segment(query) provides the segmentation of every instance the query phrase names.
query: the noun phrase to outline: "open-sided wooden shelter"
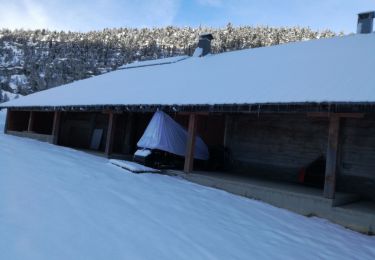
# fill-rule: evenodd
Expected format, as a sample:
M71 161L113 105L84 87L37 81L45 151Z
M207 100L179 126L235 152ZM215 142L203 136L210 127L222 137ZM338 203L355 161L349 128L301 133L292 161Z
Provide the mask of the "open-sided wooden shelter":
M375 84L373 73L375 66L375 33L325 39L197 57L178 57L124 67L119 70L34 94L1 104L1 108L8 108L5 133L34 138L65 146L90 149L94 129L103 129L103 136L98 149L107 155L135 153L136 145L154 112L159 109L169 114L188 129L189 136L185 159L185 172L193 171L194 140L197 132L209 146L223 146L230 150L233 170L285 180L297 180L298 171L322 155L326 159L324 197L333 198L336 188L374 199L375 181Z

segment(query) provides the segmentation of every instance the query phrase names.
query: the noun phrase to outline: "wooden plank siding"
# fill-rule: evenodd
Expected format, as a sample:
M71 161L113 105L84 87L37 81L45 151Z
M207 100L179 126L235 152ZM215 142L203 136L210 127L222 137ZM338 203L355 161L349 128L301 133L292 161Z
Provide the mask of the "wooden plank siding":
M8 131L21 131L19 132L27 131L28 129L30 113L29 111L18 111L8 110L7 115L8 113L7 130Z
M247 172L250 168L253 174L268 174L278 179L297 180L298 170L318 157L326 154L328 121L326 118L309 118L304 115L262 115L258 117L249 115L236 115L231 118L231 126L228 127L226 139L234 161L234 169ZM284 176L277 176L280 172Z
M339 168L339 173L337 186L338 190L358 193L364 196L371 198L375 200L375 116L366 115L363 119L353 119L349 118L343 120L342 125L341 137L340 141L341 145L341 150Z
M343 125L341 143L342 141L341 167L340 170L341 174L346 175L355 175L363 177L374 178L375 172L375 117L369 117L364 119L345 119L342 124Z
M126 154L130 154L134 151L132 151L133 147L133 143L136 141L133 141L134 137L134 113L128 113L126 117L125 138L124 136L123 153Z
M85 113L73 112L62 112L61 117L61 124L59 138L60 138L59 143L60 145L82 149L90 149L90 145L92 136L93 129L103 129L103 134L99 149L99 151L105 152L105 141L107 137L107 133L108 121L109 117L108 114L98 113L91 113L83 112Z
M250 115L231 115L226 131L226 143L231 152L234 163L233 170L250 174L277 179L291 181L297 181L298 172L301 167L305 166L321 155L326 156L327 152L329 122L327 117L309 117L305 115L291 114L287 115L260 115L259 117ZM337 177L336 190L357 193L375 200L375 116L366 115L362 118L341 118L339 145L340 149L337 162Z

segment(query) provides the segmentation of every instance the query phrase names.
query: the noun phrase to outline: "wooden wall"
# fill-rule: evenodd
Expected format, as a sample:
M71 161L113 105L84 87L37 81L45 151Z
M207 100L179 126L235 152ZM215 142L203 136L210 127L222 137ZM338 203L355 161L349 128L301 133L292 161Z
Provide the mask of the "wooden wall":
M250 115L230 115L226 138L227 145L231 151L234 162L233 170L259 176L290 181L297 181L298 172L301 167L305 166L321 155L326 155L328 132L328 118L313 118L302 115L262 115L258 116ZM341 119L340 142L339 149L337 190L349 192L359 193L366 197L375 199L375 116L366 116L360 119L348 118Z
M10 110L6 113L9 113L8 118L9 116L9 121L7 126L9 131L17 131L21 132L23 131L27 131L29 122L30 112L28 111L12 111Z
M320 118L309 118L304 115L260 115L259 117L255 115L236 115L230 117L227 131L226 142L231 151L234 162L234 169L255 175L264 175L278 179L292 180L297 181L297 177L299 169L313 161L321 155L325 155L328 129L328 120Z
M133 155L137 148L136 144L139 140L143 134L151 119L153 114L151 113L123 113L116 115L116 119L114 139L113 148L113 152Z
M32 127L33 132L40 134L51 135L53 126L54 112L34 112L34 116L33 129Z
M89 149L93 131L97 128L99 129L103 129L103 133L102 140L99 150L104 152L105 146L106 135L108 124L108 114L99 113L73 112L66 112L62 114L61 122L61 126L59 138L59 144L64 146L75 147L85 149Z
M152 118L153 114L154 113L135 113L134 116L133 122L134 126L132 136L131 148L130 153L133 154L137 149L137 143L143 135L148 125Z
M224 136L225 120L225 116L221 114L219 115L212 114L208 115L197 115L197 133L204 141L208 146L223 146ZM187 115L172 114L171 117L182 126L186 129L188 128L189 116Z
M113 149L113 153L122 153L124 148L125 136L126 128L128 119L127 114L116 114L115 117L115 123L114 134Z
M367 195L373 199L375 199L375 116L371 115L367 115L362 119L342 119L341 136L340 140L341 150L339 161L338 189L359 193L363 195Z

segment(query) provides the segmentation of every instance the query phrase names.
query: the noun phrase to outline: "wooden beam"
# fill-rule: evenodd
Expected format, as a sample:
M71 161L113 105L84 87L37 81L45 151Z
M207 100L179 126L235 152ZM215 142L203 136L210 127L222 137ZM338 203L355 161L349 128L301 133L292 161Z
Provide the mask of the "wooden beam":
M207 112L194 112L195 115L197 115L207 116L211 113ZM192 113L190 112L179 112L176 114L181 115L189 115L189 117Z
M335 195L336 178L337 172L337 166L338 150L339 142L340 120L340 116L331 116L330 119L329 126L328 141L327 152L326 163L325 176L324 193L324 197L331 199L333 199Z
M54 114L53 124L52 133L53 138L52 141L53 144L57 144L58 143L58 139L60 127L61 113L60 111L55 111Z
M117 114L121 114L124 112L122 111L118 111L108 110L104 110L103 109L102 114L111 114L109 113Z
M109 121L108 125L106 142L105 151L106 156L109 157L112 152L114 135L115 125L114 127L115 121L115 117L114 113L109 113Z
M194 158L195 144L196 134L197 122L197 118L196 114L192 113L189 116L188 136L187 141L186 151L185 155L184 172L189 173L193 171Z
M34 113L35 113L34 111L30 111L28 124L28 128L27 130L28 132L32 132L33 131L34 117Z
M329 117L333 116L347 118L362 118L364 117L364 113L337 113L319 112L310 112L312 113L307 113L307 116L310 117Z

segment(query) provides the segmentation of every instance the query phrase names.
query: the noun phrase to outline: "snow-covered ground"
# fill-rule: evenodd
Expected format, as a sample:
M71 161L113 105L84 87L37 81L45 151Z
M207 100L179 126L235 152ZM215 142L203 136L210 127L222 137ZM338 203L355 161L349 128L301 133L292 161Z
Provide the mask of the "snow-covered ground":
M375 259L375 238L356 233L322 219L305 217L269 205L261 202L240 197L221 191L193 184L177 178L152 174L132 174L108 163L106 159L93 156L85 153L32 140L5 135L0 133L0 259L190 259ZM0 129L3 125L4 113L0 112Z

